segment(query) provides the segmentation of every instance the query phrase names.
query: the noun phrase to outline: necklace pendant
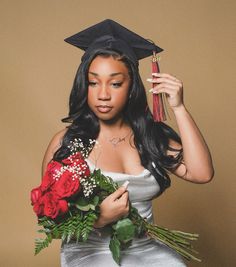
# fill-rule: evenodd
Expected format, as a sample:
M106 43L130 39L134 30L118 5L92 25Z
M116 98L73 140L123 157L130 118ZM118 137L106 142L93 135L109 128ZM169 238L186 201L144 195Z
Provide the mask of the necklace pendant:
M112 147L116 147L119 143L124 142L125 142L125 137L122 138L118 137L117 138L113 138L108 141L114 146Z

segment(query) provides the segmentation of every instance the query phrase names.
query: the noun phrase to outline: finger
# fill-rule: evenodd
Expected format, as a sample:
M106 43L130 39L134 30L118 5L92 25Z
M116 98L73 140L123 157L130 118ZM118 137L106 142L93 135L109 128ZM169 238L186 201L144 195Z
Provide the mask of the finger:
M160 84L149 90L149 92L152 92L153 94L166 93L170 95L175 95L179 94L180 91L175 86L169 85L168 86L163 84Z
M126 192L122 194L122 195L119 199L119 201L121 201L125 203L126 206L129 201L129 194L126 190Z
M152 79L147 79L147 81L154 84L167 83L174 85L182 86L182 83L181 82L177 80L173 80L168 78L156 78Z
M108 197L112 198L110 199L114 201L121 197L126 191L126 187L122 186L120 187L113 193Z
M123 211L124 211L124 216L130 215L129 214L130 209L129 202L129 201L128 201Z
M179 81L176 77L170 74L164 73L152 73L152 76L157 77L162 77L169 78L175 81Z
M159 89L155 91L153 91L153 95L154 94L166 93L167 95L167 97L173 98L177 96L177 93L171 89L167 88L163 88Z
M181 91L180 87L178 86L166 83L163 83L159 84L153 87L152 90L153 88L152 92L154 92L152 93L157 92L161 89L169 89L167 90L171 89L173 92L177 92L177 93Z

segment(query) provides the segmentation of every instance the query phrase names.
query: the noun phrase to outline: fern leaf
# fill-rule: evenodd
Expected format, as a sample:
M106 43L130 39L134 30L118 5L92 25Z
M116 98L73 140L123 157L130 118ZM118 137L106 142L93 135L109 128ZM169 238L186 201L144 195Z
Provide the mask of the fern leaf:
M85 242L87 240L90 233L93 229L93 226L97 218L96 214L92 212L91 212L89 213L88 213L84 216L83 227L81 234L83 242L84 241Z
M49 235L44 239L36 239L35 242L35 255L36 255L43 249L49 246L49 245L52 241L52 239L51 235Z

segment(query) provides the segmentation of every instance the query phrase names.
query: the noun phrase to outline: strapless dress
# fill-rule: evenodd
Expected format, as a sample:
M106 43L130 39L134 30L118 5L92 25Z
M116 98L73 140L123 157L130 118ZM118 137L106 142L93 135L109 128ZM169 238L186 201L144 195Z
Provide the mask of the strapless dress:
M62 242L61 251L61 267L119 267L113 259L109 247L110 237L106 230L106 226L96 231L92 232L87 241L77 243L73 241L67 244ZM141 238L135 238L129 248L121 252L121 266L124 267L182 267L186 266L181 256L165 245L148 237L143 237ZM128 189L129 193L129 198L133 206L138 209L139 213L150 222L153 222L152 203L152 199L158 196L160 188L154 176L146 168L138 175L134 175L114 172L102 171L103 174L108 176L121 185L126 181L129 181ZM91 171L95 168L94 164L87 160L89 166Z

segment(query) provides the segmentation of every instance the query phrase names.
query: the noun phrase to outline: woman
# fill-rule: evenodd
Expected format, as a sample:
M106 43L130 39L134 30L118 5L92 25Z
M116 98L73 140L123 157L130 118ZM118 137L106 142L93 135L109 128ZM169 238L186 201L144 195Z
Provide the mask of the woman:
M130 201L148 221L152 222L152 211L151 200L162 192L171 184L167 171L173 172L176 176L195 183L207 183L213 178L213 168L210 154L206 144L198 128L183 104L183 85L178 79L169 74L157 73L147 80L156 86L151 90L153 94L166 93L168 102L175 116L179 131L180 137L168 126L161 122L156 123L147 105L145 90L138 71L138 60L141 56L123 39L111 32L107 38L107 32L99 37L95 36L95 42L87 46L80 66L76 75L70 98L70 109L69 116L62 121L71 122L69 127L61 131L54 136L47 149L43 162L43 174L50 159L61 160L69 155L68 143L76 137L80 138L86 143L89 138L96 139L99 145L93 148L87 160L91 169L100 168L104 174L111 177L120 184L129 181L129 186L127 191L127 183L105 199L100 206L100 216L94 226L97 230L91 235L86 243L72 243L62 245L61 260L62 267L87 266L117 266L110 253L109 247L109 236L105 226L128 214ZM123 252L121 266L185 266L180 257L169 248L153 240L144 237L134 240L130 248ZM127 29L111 20L107 20L84 31L82 35L91 35L98 25L102 30L109 25L109 31L115 28L127 33Z

